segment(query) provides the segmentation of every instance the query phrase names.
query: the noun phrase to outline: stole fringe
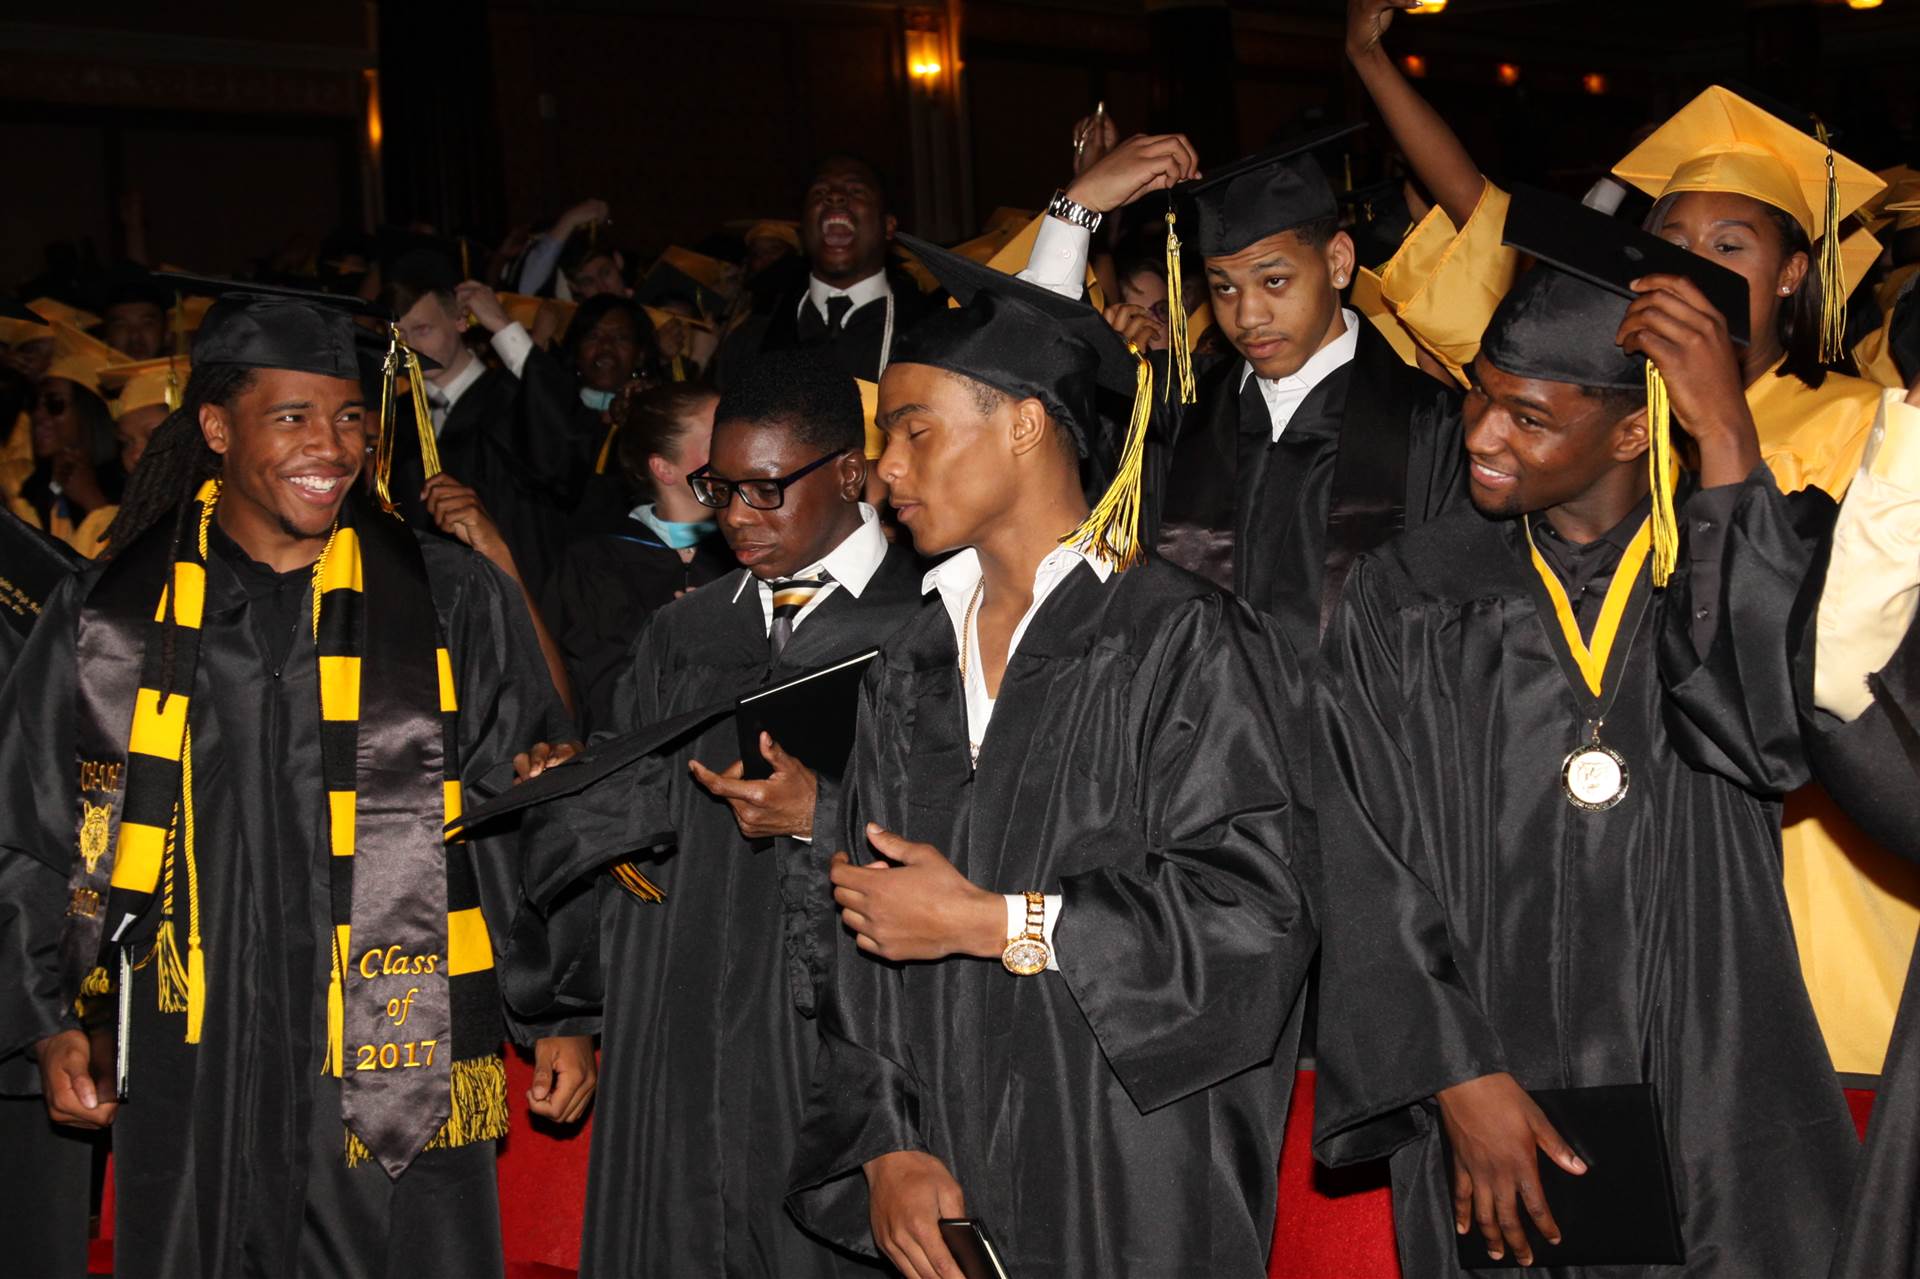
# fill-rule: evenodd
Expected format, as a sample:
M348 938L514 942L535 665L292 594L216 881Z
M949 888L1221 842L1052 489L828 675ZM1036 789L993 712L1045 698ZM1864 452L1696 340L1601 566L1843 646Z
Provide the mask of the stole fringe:
M155 967L158 1011L164 1013L174 1014L188 1012L189 973L180 953L174 919L168 916L162 920L157 931L151 960Z
M611 873L616 882L631 895L644 902L657 903L664 901L664 892L655 885L631 863L623 862L612 865Z
M423 1150L450 1149L506 1136L509 1124L504 1060L497 1055L454 1062L451 1068L451 1110L447 1120ZM373 1158L370 1151L356 1133L343 1125L346 1165L351 1169Z

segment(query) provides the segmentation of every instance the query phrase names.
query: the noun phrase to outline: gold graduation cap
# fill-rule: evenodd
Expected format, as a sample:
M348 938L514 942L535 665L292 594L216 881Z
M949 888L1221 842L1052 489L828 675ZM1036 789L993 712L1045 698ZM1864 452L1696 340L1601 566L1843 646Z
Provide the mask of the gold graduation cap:
M503 293L498 296L510 319L518 323L531 332L542 309L549 307L556 309L559 321L559 329L564 332L579 304L567 300L509 293Z
M1039 215L1036 211L999 207L989 216L979 235L952 247L952 252L976 262L989 263L1011 242L1035 223Z
M1886 184L1885 189L1867 201L1858 212L1859 218L1868 229L1878 235L1890 226L1896 231L1905 231L1920 227L1920 172L1906 165L1897 165L1878 172L1877 176Z
M1844 290L1849 296L1864 280L1883 251L1883 245L1870 230L1862 227L1855 229L1843 238L1840 249Z
M1837 358L1844 339L1845 301L1840 252L1840 223L1885 187L1879 177L1833 150L1823 127L1814 121L1814 134L1794 126L1723 87L1710 86L1613 167L1613 174L1657 198L1680 192L1703 191L1743 194L1786 212L1798 222L1818 248L1824 299L1822 358Z
M43 375L44 378L61 378L75 383L104 398L101 386L103 373L110 365L89 352L66 350L57 354Z
M878 383L856 378L856 384L860 394L865 431L864 453L869 462L877 461L884 451L886 434L876 424L878 405Z
M170 410L180 408L184 388L190 374L190 362L184 357L161 356L148 360L118 365L104 371L102 379L103 387L114 393L113 413L118 417L134 410L155 405L164 405Z
M802 251L798 223L790 220L763 219L754 222L746 228L742 238L748 242L758 239L775 239L786 245L795 253Z
M676 323L689 327L710 331L716 327L712 321L700 315L686 315L673 311L644 304L642 309L657 328Z
M100 317L92 313L53 298L44 296L27 302L27 308L48 321L56 321L81 330L92 328L101 322Z

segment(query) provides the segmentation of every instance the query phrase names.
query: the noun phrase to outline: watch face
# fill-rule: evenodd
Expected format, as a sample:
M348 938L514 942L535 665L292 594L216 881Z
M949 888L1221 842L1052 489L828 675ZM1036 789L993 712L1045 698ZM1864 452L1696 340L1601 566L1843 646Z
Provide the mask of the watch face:
M1035 975L1045 970L1050 960L1050 952L1044 941L1034 938L1020 937L1010 941L1003 952L1002 961L1008 971L1021 976Z

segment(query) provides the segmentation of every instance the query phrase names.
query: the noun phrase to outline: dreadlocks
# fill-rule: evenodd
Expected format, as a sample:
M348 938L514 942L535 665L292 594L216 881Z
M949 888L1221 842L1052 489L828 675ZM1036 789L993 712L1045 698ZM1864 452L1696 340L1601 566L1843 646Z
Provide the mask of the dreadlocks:
M200 408L211 403L227 408L252 385L256 371L248 367L215 364L194 367L185 388L181 407L172 412L155 430L140 461L126 483L120 508L105 534L111 552L120 550L165 516L175 515L177 540L189 499L203 481L220 473L221 459L207 446L200 423Z

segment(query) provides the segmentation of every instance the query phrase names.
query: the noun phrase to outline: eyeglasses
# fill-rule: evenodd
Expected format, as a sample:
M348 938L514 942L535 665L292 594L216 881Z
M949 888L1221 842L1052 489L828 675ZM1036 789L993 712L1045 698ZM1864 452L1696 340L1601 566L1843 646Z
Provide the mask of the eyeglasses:
M41 393L38 399L38 404L49 414L53 416L63 415L69 407L69 401L63 393L49 390Z
M781 477L732 480L714 477L709 474L710 465L705 465L688 475L687 481L696 499L705 506L717 509L725 509L736 494L751 508L761 510L779 509L783 505L785 491L804 477L844 454L846 449L823 455L800 469Z

